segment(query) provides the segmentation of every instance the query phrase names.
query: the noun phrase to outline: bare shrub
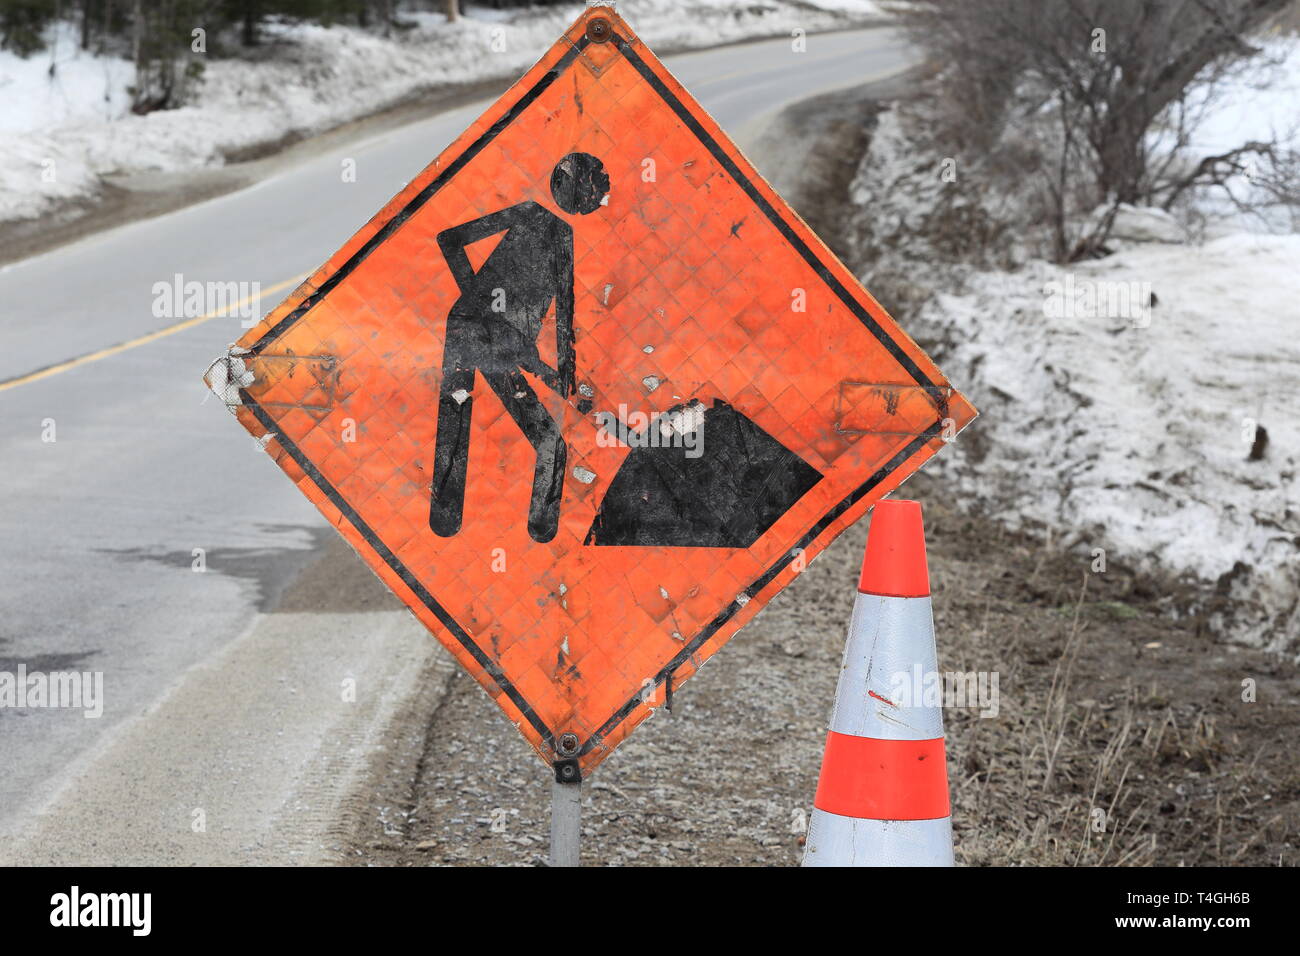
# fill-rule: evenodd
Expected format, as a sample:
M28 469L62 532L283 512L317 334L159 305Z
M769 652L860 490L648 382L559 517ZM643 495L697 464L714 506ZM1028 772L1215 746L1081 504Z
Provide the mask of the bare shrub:
M1119 209L1125 204L1170 206L1193 186L1226 184L1232 175L1262 167L1268 193L1281 203L1294 200L1294 158L1275 142L1247 143L1223 155L1189 165L1178 161L1197 119L1188 94L1259 50L1247 38L1271 19L1292 11L1293 0L917 0L894 9L917 42L929 51L939 68L941 136L975 160L966 166L1005 189L1030 190L1026 205L1046 223L1052 257L1061 262L1101 255ZM1102 205L1100 215L1084 215Z

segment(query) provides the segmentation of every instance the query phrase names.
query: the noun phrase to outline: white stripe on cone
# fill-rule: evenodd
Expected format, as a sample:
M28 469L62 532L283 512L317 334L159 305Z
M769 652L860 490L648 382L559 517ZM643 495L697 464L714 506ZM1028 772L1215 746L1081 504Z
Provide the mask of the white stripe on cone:
M928 597L898 598L859 593L856 600L829 730L854 736L896 740L925 740L943 737L942 710L937 706L923 706L924 699L916 699L914 673L919 664L923 675L937 672L931 601Z
M876 867L919 866L954 866L950 817L932 820L908 820L886 821L848 817L814 808L810 821L805 855L802 862L803 867Z

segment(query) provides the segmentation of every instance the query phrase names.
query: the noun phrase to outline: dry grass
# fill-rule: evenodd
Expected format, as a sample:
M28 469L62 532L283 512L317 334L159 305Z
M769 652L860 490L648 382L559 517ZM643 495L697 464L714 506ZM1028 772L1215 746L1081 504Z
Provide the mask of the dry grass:
M1114 565L1107 574L1089 574L1086 561L1058 551L1048 537L1037 542L996 530L988 542L990 526L949 513L940 520L947 558L943 592L935 594L942 668L999 670L1002 699L998 718L981 720L974 711L949 710L945 715L959 861L973 865L1292 865L1295 861L1294 837L1300 826L1300 774L1291 741L1297 724L1296 669L1285 661L1211 642L1191 620L1179 625L1157 609L1170 584L1133 581ZM1261 699L1251 704L1241 699L1243 677L1257 680ZM935 508L926 515L935 536Z

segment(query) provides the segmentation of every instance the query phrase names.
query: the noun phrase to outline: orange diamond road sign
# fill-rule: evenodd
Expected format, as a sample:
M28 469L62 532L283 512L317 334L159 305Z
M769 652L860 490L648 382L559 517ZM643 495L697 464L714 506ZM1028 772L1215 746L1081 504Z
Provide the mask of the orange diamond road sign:
M971 420L976 412L743 157L736 147L611 8L586 11L535 67L213 368L208 377L246 427L375 571L472 674L563 780L586 774L827 545Z

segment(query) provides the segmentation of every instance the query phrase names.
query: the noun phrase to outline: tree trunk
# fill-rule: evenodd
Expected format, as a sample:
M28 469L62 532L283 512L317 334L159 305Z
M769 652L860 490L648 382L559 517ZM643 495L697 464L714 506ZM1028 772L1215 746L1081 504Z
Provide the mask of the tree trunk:
M459 0L446 0L446 15L449 22L456 22L460 17Z
M145 97L148 85L147 66L143 61L144 19L143 5L142 0L134 0L132 8L132 57L135 73L134 108L138 110Z
M1103 203L1111 197L1122 203L1139 204L1144 193L1142 180L1146 165L1143 158L1144 138L1154 119L1144 110L1129 108L1109 117L1097 138L1099 170L1099 186L1102 194L1096 198Z
M112 0L104 0L102 25L99 36L96 53L103 53L104 42L104 38L110 35L112 26L113 8L113 4Z

